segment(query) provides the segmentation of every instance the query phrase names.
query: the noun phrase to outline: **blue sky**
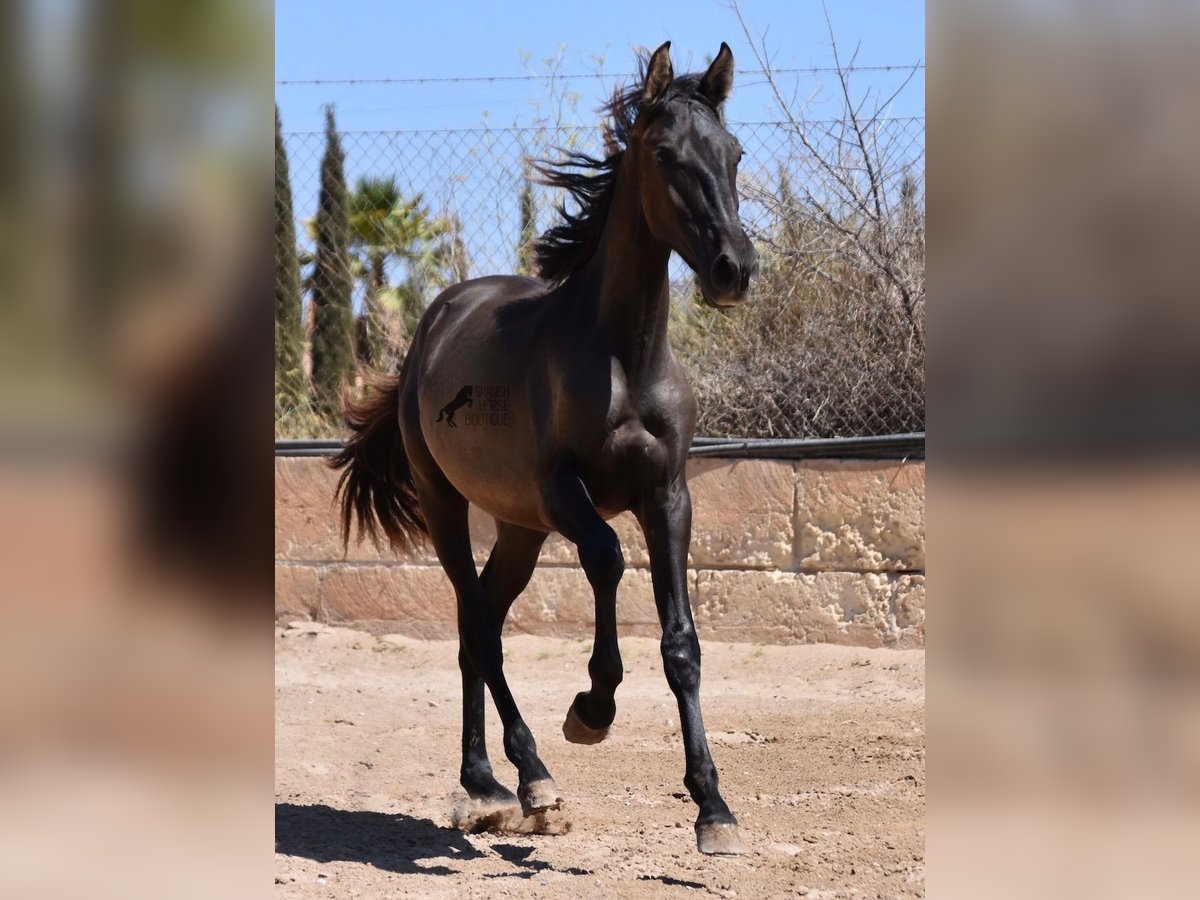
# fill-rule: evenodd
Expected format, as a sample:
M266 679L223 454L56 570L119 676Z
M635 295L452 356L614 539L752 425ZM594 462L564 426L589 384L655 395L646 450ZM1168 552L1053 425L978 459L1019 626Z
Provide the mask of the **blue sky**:
M276 80L542 75L547 71L543 59L561 57L561 73L630 73L635 45L653 47L670 38L677 72L702 68L724 39L731 45L739 70L757 67L737 19L724 0L602 0L598 4L548 0L513 2L409 2L405 0L284 0L275 6ZM472 83L359 85L275 85L285 131L320 130L324 103L334 102L342 130L410 130L527 124L536 116L535 103L545 108L548 86L541 80ZM857 47L860 66L924 63L924 0L829 0L830 13L844 61ZM833 60L819 0L743 0L742 9L755 35L764 33L776 68L828 67ZM731 121L759 121L777 118L761 77L740 76L727 110ZM786 75L783 86L805 98L815 94L808 113L818 118L834 97L831 75ZM593 111L618 79L580 78L564 85L581 96L573 120L589 124L597 121ZM892 113L897 116L924 115L924 72L920 71L894 103ZM906 72L857 72L855 86L887 96L908 76Z
M670 38L676 72L702 70L724 40L731 45L739 71L759 68L736 16L724 0L602 0L599 13L590 4L542 0L431 3L402 0L281 0L275 7L276 81L534 76L517 80L370 84L275 84L284 132L289 134L288 153L297 219L311 215L317 199L325 104L333 102L341 132L410 132L540 125L539 115L556 124L597 125L596 109L635 67L634 47L655 47ZM490 165L477 165L466 151L474 136L369 135L345 137L347 179L395 172L406 192L421 192L437 213L459 216L477 274L512 270L518 229L515 187L502 185L508 173L514 185L520 174L518 142L507 141L508 155L489 156ZM904 66L898 71L853 73L854 96L869 92L880 101L911 77L889 110L895 117L924 116L924 70L910 70L925 57L923 0L828 0L843 64L857 51L857 66ZM775 69L809 69L834 63L820 0L742 0L742 8L754 36L764 32ZM761 74L739 73L725 113L736 134L738 123L779 121L782 117ZM807 119L840 118L840 103L833 74L804 72L780 75L780 87L807 104ZM552 114L546 60L556 58L559 74L581 76L556 80L556 90L576 92L578 103ZM923 146L923 126L916 124L913 144L899 148L909 154ZM741 134L749 149L753 134L771 140L770 130L746 129ZM457 150L434 151L444 136ZM776 171L769 159L761 156L756 163Z

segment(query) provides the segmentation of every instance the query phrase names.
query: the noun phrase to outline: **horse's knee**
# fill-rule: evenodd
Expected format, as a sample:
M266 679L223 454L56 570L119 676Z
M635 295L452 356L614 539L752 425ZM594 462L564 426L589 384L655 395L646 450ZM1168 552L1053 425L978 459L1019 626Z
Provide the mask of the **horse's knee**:
M698 640L694 629L676 629L664 633L660 646L667 681L672 690L688 692L698 689L700 678L700 649Z
M605 525L605 533L599 534L579 546L580 563L593 589L599 592L615 591L623 575L625 563L620 543L614 531Z

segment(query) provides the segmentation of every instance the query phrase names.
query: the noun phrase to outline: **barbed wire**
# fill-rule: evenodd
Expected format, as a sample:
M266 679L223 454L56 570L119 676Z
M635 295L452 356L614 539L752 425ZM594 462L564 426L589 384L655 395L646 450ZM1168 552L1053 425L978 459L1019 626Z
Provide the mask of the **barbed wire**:
M295 79L275 80L275 86L311 86L332 85L355 86L361 85L491 83L498 82L622 78L633 78L637 74L632 72L614 73L592 72L588 73L558 74L554 73L510 75L454 76L422 76L375 78ZM840 72L920 71L926 68L924 63L851 66L840 69L836 66L797 68L780 68L770 70L770 74L782 75L797 74L830 74ZM736 75L767 75L767 71L760 69L738 69Z
M548 131L573 132L601 128L598 122L588 123L567 123L551 125L509 126L492 127L488 126L474 126L461 128L383 129L339 130L339 134L347 136L360 135L397 136L431 134L542 134ZM734 127L787 127L793 124L782 120L727 120L727 124ZM925 123L925 116L896 116L892 117L878 116L871 120L874 124L897 123ZM287 131L281 132L285 138L323 136L324 130ZM814 125L833 125L842 123L842 118L803 119L801 124Z

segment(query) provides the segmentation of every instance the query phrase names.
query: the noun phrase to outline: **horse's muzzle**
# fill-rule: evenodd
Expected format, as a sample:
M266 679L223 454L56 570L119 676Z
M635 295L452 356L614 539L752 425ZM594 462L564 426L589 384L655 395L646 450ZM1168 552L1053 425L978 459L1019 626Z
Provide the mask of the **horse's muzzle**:
M751 281L758 271L758 254L747 239L743 239L743 246L737 250L731 248L718 254L713 261L705 278L701 277L701 287L705 300L715 307L726 308L741 305L747 298Z

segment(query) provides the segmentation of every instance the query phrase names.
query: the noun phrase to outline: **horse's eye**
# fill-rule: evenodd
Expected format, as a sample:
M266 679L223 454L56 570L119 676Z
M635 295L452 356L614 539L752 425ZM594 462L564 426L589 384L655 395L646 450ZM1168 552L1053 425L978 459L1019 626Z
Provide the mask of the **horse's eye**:
M664 165L668 165L674 162L676 158L674 151L670 148L666 146L660 146L654 149L654 157L658 163Z

